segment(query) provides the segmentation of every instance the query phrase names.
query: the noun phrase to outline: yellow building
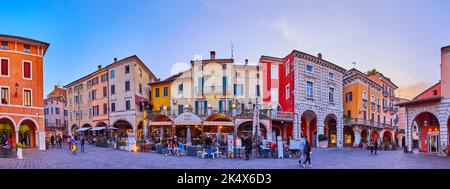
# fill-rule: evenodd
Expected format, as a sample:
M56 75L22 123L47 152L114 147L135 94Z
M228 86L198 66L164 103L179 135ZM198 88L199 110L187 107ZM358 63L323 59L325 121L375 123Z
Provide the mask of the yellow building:
M149 84L151 89L151 100L153 104L152 111L155 112L159 112L166 115L172 111L171 108L171 86L174 80L176 80L181 74L181 73L172 76L166 79L161 81L157 81Z
M383 95L383 86L367 75L356 69L351 69L344 76L344 121L344 146L365 146L375 139L381 144L380 137L381 137L380 133L385 133L385 131L390 130L392 135L392 130L393 126L391 122L386 122L386 113L383 109L387 109L381 103L385 97ZM393 135L389 140L393 141Z

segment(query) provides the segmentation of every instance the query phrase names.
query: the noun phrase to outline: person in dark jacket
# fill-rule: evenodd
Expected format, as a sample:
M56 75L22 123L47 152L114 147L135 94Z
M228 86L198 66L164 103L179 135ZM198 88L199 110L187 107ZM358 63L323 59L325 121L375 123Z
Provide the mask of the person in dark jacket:
M84 148L86 139L85 138L84 136L81 136L80 142L81 152L84 152Z
M210 136L208 135L206 139L205 140L205 148L207 152L207 156L210 157L212 157L212 145L211 147L212 143L212 140Z
M375 138L374 145L373 149L374 147L374 154L377 155L378 143L378 142Z
M306 158L302 165L305 169L306 165L307 161L308 162L310 167L311 165L311 161L310 157L311 151L311 146L306 136L305 139L304 153L306 157Z
M50 141L51 143L53 149L54 147L54 145L55 139L53 135L50 137Z
M251 153L252 149L252 141L251 137L247 136L246 136L244 140L245 150L246 160L249 160L250 158Z

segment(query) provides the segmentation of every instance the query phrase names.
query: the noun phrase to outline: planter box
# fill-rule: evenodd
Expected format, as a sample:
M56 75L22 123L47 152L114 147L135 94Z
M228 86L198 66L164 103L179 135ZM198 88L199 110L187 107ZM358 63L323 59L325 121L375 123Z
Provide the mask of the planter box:
M322 148L327 148L328 146L328 141L324 140L326 141L319 141L319 147Z

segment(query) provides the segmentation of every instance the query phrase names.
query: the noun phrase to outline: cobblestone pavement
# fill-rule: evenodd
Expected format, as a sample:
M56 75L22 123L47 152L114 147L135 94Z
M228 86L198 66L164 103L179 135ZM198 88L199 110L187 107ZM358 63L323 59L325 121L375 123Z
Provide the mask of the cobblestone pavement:
M182 157L166 156L152 152L131 152L95 147L91 145L86 145L86 152L83 153L79 152L75 155L71 154L67 147L62 149L51 148L46 151L42 151L31 149L24 149L24 160L19 160L16 158L0 158L0 169L73 169L83 168L94 169L106 169L111 168L124 169L155 168L159 169L174 168L181 169L188 168L215 169L219 168L226 169L303 169L298 163L298 158L277 159L269 158L259 158L250 160L221 158L217 159L204 159L193 157ZM323 169L337 168L338 169L371 169L375 168L386 169L405 169L409 168L426 169L450 169L450 157L441 157L433 154L413 153L404 153L401 151L379 151L378 156L371 156L370 151L357 149L313 149L312 158L312 168Z

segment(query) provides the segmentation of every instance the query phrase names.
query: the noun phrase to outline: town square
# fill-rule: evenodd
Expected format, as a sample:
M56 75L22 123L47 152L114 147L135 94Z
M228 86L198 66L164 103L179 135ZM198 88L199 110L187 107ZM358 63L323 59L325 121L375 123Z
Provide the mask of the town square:
M287 3L271 2L257 3L258 9L251 14L245 7L251 7L253 1L231 3L216 1L201 1L183 2L171 9L168 2L136 1L129 3L99 0L86 2L86 6L80 6L75 2L63 1L44 6L44 2L20 3L5 3L2 9L13 20L0 29L0 169L316 169L450 169L450 41L448 11L443 9L448 2L439 2L425 10L425 14L418 23L427 26L441 21L446 24L424 27L423 31L410 31L417 23L412 18L427 2L416 2L405 6L396 2L370 2L361 5L348 2L317 3L328 12L317 16L314 11L317 4L309 1L288 1L298 6L287 7L289 11L266 14ZM23 6L36 8L19 18L14 16ZM40 15L43 26L24 27L23 20L35 25L42 23L32 19ZM378 6L387 6L383 14L373 9ZM406 17L395 17L398 9L403 10ZM335 10L342 3L348 6ZM386 19L385 15L392 15L392 19ZM228 14L232 9L237 15ZM308 17L308 22L300 22Z

